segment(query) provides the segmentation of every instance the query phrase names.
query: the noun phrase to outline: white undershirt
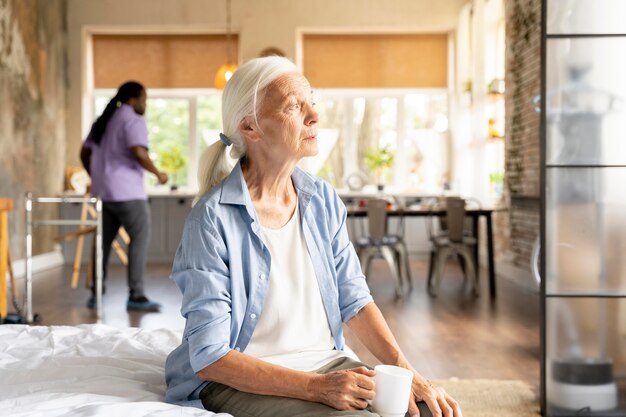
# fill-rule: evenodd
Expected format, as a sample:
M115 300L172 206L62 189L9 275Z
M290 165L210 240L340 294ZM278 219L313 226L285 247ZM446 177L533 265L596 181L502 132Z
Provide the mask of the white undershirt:
M346 356L344 352L334 349L335 344L333 339L309 252L302 232L301 221L296 203L296 210L286 225L278 229L262 228L265 243L271 255L272 262L269 277L269 285L263 308L250 341L245 350L246 353L271 363L302 371L313 371L339 357Z

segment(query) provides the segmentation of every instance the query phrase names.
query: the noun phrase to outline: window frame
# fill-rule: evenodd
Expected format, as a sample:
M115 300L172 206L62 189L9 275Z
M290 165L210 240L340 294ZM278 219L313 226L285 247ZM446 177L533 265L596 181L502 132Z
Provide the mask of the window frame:
M357 139L357 131L353 125L352 121L354 117L354 100L360 98L373 98L380 99L389 98L397 100L397 117L395 129L398 139L407 136L407 131L405 118L405 98L410 95L418 94L425 95L445 95L447 100L447 117L451 124L451 105L452 95L448 88L322 88L313 90L316 97L331 97L337 99L341 99L344 113L342 124L346 135L344 139L351 147ZM189 150L187 157L187 184L182 190L195 193L198 189L197 174L199 161L198 114L198 99L202 96L221 96L221 91L213 88L183 89L147 89L148 99L169 99L186 100L189 104L189 129L187 138ZM392 179L390 183L386 185L391 189L402 190L402 184L407 164L404 140L397 140L395 152L401 157L397 158L393 168ZM343 162L343 166L345 174L358 172L358 155L346 154ZM104 96L111 97L116 93L116 89L94 89L92 96L93 110L93 120L98 117L95 104L98 97ZM449 142L445 142L443 152L450 153ZM159 190L158 186L148 186L147 191L152 192ZM342 178L338 188L345 189L345 178ZM445 131L449 137L452 133L450 127ZM432 186L425 186L427 190L432 190ZM448 165L452 164L448 158ZM450 169L449 165L444 171ZM372 186L375 184L366 184Z
M345 140L349 147L357 140L357 132L351 121L354 117L354 100L358 98L374 98L379 99L392 98L397 100L397 112L396 129L397 139L395 154L402 157L396 159L393 169L392 179L390 183L386 185L390 191L405 191L402 186L404 177L403 170L406 171L407 163L404 141L398 139L407 137L405 102L407 96L416 94L429 95L446 95L447 109L446 115L449 122L448 127L445 132L449 138L452 134L451 128L452 120L452 104L453 96L448 87L434 88L314 88L314 93L317 101L320 97L342 98L343 114L342 127L346 133ZM344 155L343 167L346 175L358 172L358 155L349 155ZM448 140L443 146L446 154L450 153L450 143ZM346 189L345 178L343 178L337 188ZM451 162L449 157L446 171L450 169ZM373 187L369 182L366 186ZM425 188L430 191L429 187Z
M189 155L187 155L187 185L181 189L195 194L198 190L197 173L200 159L198 134L199 128L197 125L198 121L198 101L199 97L217 96L221 99L221 91L214 88L194 88L192 89L180 88L169 89L165 88L146 88L147 95L149 100L158 99L166 99L186 100L189 105L189 127L187 139L189 150ZM93 116L91 120L95 120L100 115L96 113L96 101L98 97L104 96L111 97L115 95L117 91L116 89L102 88L100 89L94 89L91 98ZM158 190L158 186L153 186L147 185L147 192L149 193ZM220 140L216 136L215 141ZM151 111L148 107L147 112Z

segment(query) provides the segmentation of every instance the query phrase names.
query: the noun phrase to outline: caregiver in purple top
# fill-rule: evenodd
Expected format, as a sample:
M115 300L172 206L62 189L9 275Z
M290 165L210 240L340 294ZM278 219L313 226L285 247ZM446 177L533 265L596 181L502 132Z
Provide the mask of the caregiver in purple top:
M150 231L150 211L144 186L144 169L156 175L160 184L167 183L168 176L156 168L148 153L148 132L144 116L147 97L144 86L136 82L130 81L123 84L93 125L81 149L80 158L92 181L91 196L100 197L103 202L103 283L106 276L108 260L112 243L122 225L130 237L128 252L128 278L129 296L126 309L145 311L158 311L161 305L150 300L145 296L143 282ZM95 288L92 288L92 293L87 303L88 308L95 308Z

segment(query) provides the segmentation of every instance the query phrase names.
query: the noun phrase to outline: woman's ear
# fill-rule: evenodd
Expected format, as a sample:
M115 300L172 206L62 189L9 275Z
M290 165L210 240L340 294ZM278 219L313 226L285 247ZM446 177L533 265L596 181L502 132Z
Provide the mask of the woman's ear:
M251 141L258 141L260 138L259 134L259 130L252 117L246 116L241 122L239 126L239 130L244 138Z

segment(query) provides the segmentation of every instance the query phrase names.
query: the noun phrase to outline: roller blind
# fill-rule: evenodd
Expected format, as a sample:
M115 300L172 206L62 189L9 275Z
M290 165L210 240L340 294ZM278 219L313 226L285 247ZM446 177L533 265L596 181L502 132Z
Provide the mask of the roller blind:
M124 82L132 79L140 82L149 88L208 88L213 87L215 75L219 67L227 61L227 46L226 35L93 35L94 84L96 88L116 88ZM234 61L238 55L238 37L234 34L231 38L231 56Z
M365 35L327 34L303 35L303 71L314 88L439 88L447 87L448 59L448 34L369 34Z

